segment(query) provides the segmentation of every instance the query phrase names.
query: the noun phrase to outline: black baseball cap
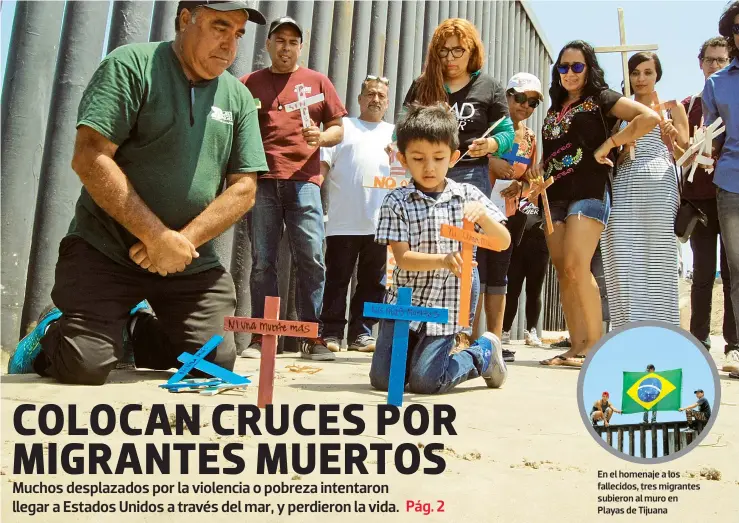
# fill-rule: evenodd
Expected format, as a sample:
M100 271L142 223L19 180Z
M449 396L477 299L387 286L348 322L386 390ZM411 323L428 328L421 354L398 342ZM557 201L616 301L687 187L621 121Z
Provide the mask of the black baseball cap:
M697 392L704 393L703 389L698 389L694 391L694 394L699 393Z
M202 6L218 11L224 12L240 10L245 10L249 17L249 21L253 22L260 25L266 25L266 19L260 12L252 7L253 2L243 1L221 1L203 0L199 1L179 1L177 13L179 15L184 8L190 10Z
M267 37L269 38L274 32L282 26L287 25L292 26L298 33L302 42L303 38L303 33L301 28L297 21L290 17L287 16L276 19L270 25Z

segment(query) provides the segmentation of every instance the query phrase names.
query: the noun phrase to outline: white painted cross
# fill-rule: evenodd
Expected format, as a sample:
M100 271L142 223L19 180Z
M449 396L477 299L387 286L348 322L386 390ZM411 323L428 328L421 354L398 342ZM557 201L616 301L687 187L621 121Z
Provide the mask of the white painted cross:
M676 163L678 167L686 163L688 159L694 155L691 170L687 179L691 183L693 180L695 171L699 165L702 165L708 173L712 173L714 161L711 156L713 139L717 136L725 132L725 126L721 126L723 118L719 117L709 126L704 128L695 128L694 136L691 140L692 143Z
M311 119L309 114L308 107L324 100L324 94L320 93L307 99L305 93L307 88L302 84L297 84L294 90L297 94L299 100L285 105L286 112L291 112L296 110L300 110L303 128L307 128L311 127Z
M642 51L655 51L659 48L657 44L626 45L626 38L623 8L618 8L618 15L620 42L620 46L597 47L593 50L597 53L621 53L622 59L622 64L624 83L624 93L627 97L631 96L628 66L628 53ZM634 147L628 144L624 146L629 150L631 160L635 159Z

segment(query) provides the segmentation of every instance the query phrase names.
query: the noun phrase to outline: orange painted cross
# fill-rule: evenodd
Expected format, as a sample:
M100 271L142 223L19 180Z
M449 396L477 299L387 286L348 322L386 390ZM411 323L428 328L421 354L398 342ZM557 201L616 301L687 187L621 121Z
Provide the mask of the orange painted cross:
M470 327L470 303L472 283L473 246L496 251L504 251L501 240L474 232L474 224L466 219L463 219L463 229L446 224L442 224L440 235L443 237L458 241L462 244L462 272L460 284L460 306L458 322L459 326Z
M265 297L265 318L225 317L224 322L224 331L245 332L262 335L262 340L259 383L258 392L258 407L263 408L272 403L274 383L274 374L275 368L278 336L316 338L318 334L318 323L279 320L280 297Z

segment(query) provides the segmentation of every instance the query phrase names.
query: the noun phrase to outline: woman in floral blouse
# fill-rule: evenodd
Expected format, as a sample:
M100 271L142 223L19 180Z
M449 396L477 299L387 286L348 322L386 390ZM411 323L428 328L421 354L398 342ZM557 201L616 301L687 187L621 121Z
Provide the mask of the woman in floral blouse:
M527 172L529 179L554 177L554 182L547 191L555 231L547 237L547 244L558 275L562 303L572 345L565 353L540 362L544 365L581 366L587 352L602 336L602 318L599 289L590 269L591 261L602 232L607 224L611 206L610 183L613 161L610 157L612 149L633 142L647 133L659 123L659 117L654 111L609 89L592 47L584 41L572 41L562 49L553 68L550 94L552 105L547 114L542 132L543 144L543 162ZM630 123L613 135L611 130L619 119Z

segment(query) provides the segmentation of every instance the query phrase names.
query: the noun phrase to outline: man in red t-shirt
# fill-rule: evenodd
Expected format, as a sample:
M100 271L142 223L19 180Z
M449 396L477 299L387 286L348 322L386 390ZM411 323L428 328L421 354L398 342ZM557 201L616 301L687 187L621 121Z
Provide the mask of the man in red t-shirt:
M253 317L263 317L265 296L278 296L277 266L279 245L285 224L296 269L296 307L299 321L319 323L325 280L323 212L320 191L320 147L331 147L343 141L342 117L347 113L330 80L323 74L297 65L302 49L303 32L296 21L287 16L271 22L266 47L272 62L271 66L244 76L241 80L257 101L260 129L269 171L258 179L256 202L250 216L250 234L253 261L250 285ZM301 340L301 358L322 361L335 360L334 354L328 350L322 338ZM295 107L298 100L297 86L303 84L311 122L309 127L303 127L300 109ZM256 335L241 357L260 358L261 339ZM310 100L322 94L324 100Z
M720 230L717 210L716 187L713 183L713 176L701 168L697 168L692 182L685 181L682 197L692 202L706 214L708 221L706 226L698 222L690 238L690 243L693 254L693 279L691 289L691 310L690 331L709 350L711 345L710 338L711 308L716 269L717 239L720 239ZM739 346L730 293L730 279L725 250L722 241L720 251L720 268L724 291L723 335L726 343L724 353L739 362ZM726 39L721 37L715 37L703 42L699 55L699 63L705 79L726 66L730 62L728 45ZM702 92L682 100L688 115L690 136L692 137L696 126L703 127Z

